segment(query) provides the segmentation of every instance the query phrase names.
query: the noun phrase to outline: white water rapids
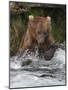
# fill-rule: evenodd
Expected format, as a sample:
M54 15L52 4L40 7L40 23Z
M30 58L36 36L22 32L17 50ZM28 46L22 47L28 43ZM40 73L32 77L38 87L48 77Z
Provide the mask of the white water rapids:
M10 88L14 88L27 87L31 87L42 86L61 85L65 85L65 50L63 50L60 48L58 48L54 54L54 57L50 60L49 61L45 60L43 59L45 58L39 58L37 49L35 53L27 53L27 51L25 51L25 52L21 57L15 56L11 58L10 59Z

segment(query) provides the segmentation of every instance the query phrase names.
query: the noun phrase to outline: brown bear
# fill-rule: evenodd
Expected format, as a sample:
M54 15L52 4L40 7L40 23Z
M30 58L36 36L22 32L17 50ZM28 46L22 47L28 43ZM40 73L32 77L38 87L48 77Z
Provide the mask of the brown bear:
M27 49L35 49L33 48L38 47L39 51L41 49L45 51L47 51L49 46L54 43L54 40L51 33L51 17L49 16L44 17L40 16L35 16L35 17L31 15L30 14L29 19L27 30L22 41L20 45L19 50L20 52L22 50L23 51Z

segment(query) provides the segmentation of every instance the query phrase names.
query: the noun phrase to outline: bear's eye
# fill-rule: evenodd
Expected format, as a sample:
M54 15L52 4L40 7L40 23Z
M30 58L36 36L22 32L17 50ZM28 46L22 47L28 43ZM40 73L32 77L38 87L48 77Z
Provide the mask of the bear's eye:
M38 34L41 34L41 31L38 31Z

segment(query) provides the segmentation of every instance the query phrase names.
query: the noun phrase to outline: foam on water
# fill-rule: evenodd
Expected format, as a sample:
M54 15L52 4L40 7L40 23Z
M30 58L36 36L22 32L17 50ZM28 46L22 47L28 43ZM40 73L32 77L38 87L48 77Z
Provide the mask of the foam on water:
M11 58L10 59L10 86L11 88L20 87L30 87L39 86L43 86L58 85L65 85L65 50L63 50L60 48L58 48L55 53L53 58L50 60L49 61L45 60L43 59L45 58L39 58L38 54L38 50L37 49L35 53L31 52L32 53L27 53L27 51L25 51L25 52L21 57L15 56ZM22 66L22 63L26 61L27 61L29 60L33 61L28 65L26 65ZM37 69L39 70L34 70Z
M50 60L49 61L45 60L43 59L45 58L40 59L38 55L38 51L37 50L35 54L31 52L30 55L28 52L28 55L26 51L22 56L18 58L18 56L13 56L15 57L10 58L10 68L17 69L21 68L22 66L21 65L24 61L28 60L32 60L33 62L37 62L35 64L40 62L40 63L44 62L43 63L45 62L45 65L56 65L54 66L59 65L64 65L65 63L65 51L60 48L58 49L57 49L55 53L53 58ZM61 68L61 67L60 66L60 68Z

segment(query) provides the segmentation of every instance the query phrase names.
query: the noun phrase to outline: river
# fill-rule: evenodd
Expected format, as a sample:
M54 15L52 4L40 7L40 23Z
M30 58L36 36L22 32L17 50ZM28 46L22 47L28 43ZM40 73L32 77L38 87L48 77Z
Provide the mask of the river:
M11 57L10 60L10 88L19 88L23 87L21 88L27 87L31 87L46 86L52 86L61 85L65 85L66 72L65 69L66 71L65 65L66 67L65 58L65 50L64 50L60 48L59 48L55 51L54 56L51 60L48 61L43 58L44 57L40 58L39 58L37 49L35 53L27 53L27 51L25 51L25 52L21 57L15 56Z

